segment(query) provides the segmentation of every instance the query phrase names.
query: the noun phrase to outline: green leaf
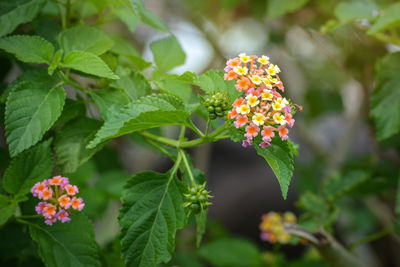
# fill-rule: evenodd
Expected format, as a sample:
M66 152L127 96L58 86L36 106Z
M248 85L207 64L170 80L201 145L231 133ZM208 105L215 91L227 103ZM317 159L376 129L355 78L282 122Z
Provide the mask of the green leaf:
M59 44L61 49L63 49L65 54L68 54L73 51L82 51L89 52L95 55L100 55L111 49L114 43L112 39L107 36L102 30L88 26L84 25L82 26L78 26L71 28L65 30L59 34L58 39Z
M86 112L85 102L81 101L77 101L70 99L66 98L65 104L62 113L54 125L56 127L61 125L79 116L85 116Z
M374 120L376 128L378 140L381 141L394 135L400 131L400 77L397 72L400 68L400 53L392 53L394 54L389 54L377 62L375 66L376 72L375 78L376 80L376 87L372 93L370 102L371 110L371 115Z
M121 107L131 102L130 97L122 90L115 89L111 88L107 88L95 91L90 91L90 95L93 100L99 109L102 117L107 122L112 116L114 114L119 111Z
M115 75L103 60L99 57L89 52L81 51L73 51L68 54L64 57L64 61L62 66L66 68L70 68L85 73L92 75L106 78L111 79L118 79L119 77Z
M215 240L201 246L197 251L198 255L206 260L213 266L219 267L220 266L262 266L262 259L261 254L258 248L252 243L246 240L240 238L228 237Z
M177 178L173 171L163 174L147 171L135 175L128 181L124 189L121 200L122 206L120 211L119 222L122 228L120 237L122 248L122 256L128 266L154 266L159 263L169 261L174 250L175 237L175 233L177 229L183 228L186 216L183 206L184 201L183 196L185 188Z
M0 171L5 169L8 165L10 160L8 150L2 147L0 147Z
M165 25L160 18L155 15L149 10L145 7L143 1L141 0L130 0L131 4L135 13L140 17L141 22L150 26L154 28L165 32L169 32L169 30Z
M326 198L331 201L334 201L343 195L349 192L355 188L359 185L367 181L369 177L368 172L361 170L353 170L342 176L336 175L329 178L324 181L324 186L323 190Z
M287 139L287 143L291 153L296 156L300 155L299 154L299 145L295 143L290 139Z
M93 226L85 214L78 213L71 216L71 223L65 223L57 222L51 226L46 225L41 221L29 224L30 233L32 238L38 245L38 250L39 254L46 266L68 267L73 266L75 267L100 266L99 256Z
M159 95L151 95L140 98L124 106L119 112L113 113L98 132L93 140L89 143L88 148L92 148L103 141L137 131L171 124L176 125L189 125L188 120L189 115L184 109L183 103L177 98L171 95L157 94Z
M94 136L101 125L99 121L83 117L70 123L58 131L55 138L54 149L56 153L57 164L60 168L61 173L72 173L76 171L79 166L80 166L92 157L103 146L99 146L92 149L87 149L85 148L88 143Z
M179 78L181 76L173 75L160 75L160 77L156 77L154 82L162 93L169 93L181 98L186 105L191 105L195 107L199 102L191 87L190 83ZM154 79L154 72L153 77Z
M57 50L56 53L55 53L52 61L48 68L48 73L49 75L53 75L54 72L58 66L62 58L63 52L62 50Z
M131 32L134 32L136 28L140 21L140 17L136 14L132 12L128 9L123 6L119 8L113 8L113 12L128 28Z
M388 6L386 10L384 10L383 14L380 15L376 21L367 32L367 34L374 34L381 31L389 29L394 28L400 25L400 3L393 3L392 5Z
M20 61L24 62L41 63L45 63L50 64L51 60L53 56L54 48L52 44L41 37L37 36L19 35L9 36L11 37L0 38L0 49L2 49L9 53L14 54Z
M224 71L218 70L210 70L194 78L194 84L198 85L200 88L208 94L215 91L224 91L228 92L229 96L230 102L233 103L235 99L239 97L240 93L236 89L234 86L234 81L225 81L223 77L224 77Z
M274 18L296 11L306 4L309 0L269 0L268 2L267 13L269 18Z
M9 218L13 215L17 206L17 204L8 197L4 195L0 195L0 227L7 222Z
M14 87L7 100L6 106L5 117L6 138L9 146L10 154L13 157L40 141L46 131L51 127L61 114L66 96L63 87L52 87L46 84L27 82L22 82Z
M18 25L32 21L37 15L43 6L46 1L44 0L2 0L0 3L0 37L1 37L10 33L16 29Z
M50 177L53 169L53 156L50 147L52 140L49 139L22 153L12 160L9 166L4 173L3 182L3 186L6 191L11 194L22 196L29 192L31 188L36 182L41 181Z
M152 52L154 57L154 60L159 70L163 72L170 70L175 67L181 65L185 63L186 55L175 36L170 36L169 37L153 42L150 46Z
M114 42L114 46L112 47L110 51L114 53L119 55L123 55L128 56L126 55L131 55L135 56L140 57L140 54L134 46L130 42L125 39L119 37L113 36L112 38Z
M257 153L265 159L268 163L275 174L279 182L282 192L283 198L286 199L289 186L290 182L292 178L294 167L294 162L292 153L291 153L287 143L278 139L279 138L274 138L274 139L270 146L266 148L262 148L258 146L255 146Z
M145 77L139 72L135 72L131 74L123 76L121 74L120 79L119 79L110 83L110 86L114 88L121 89L133 100L146 95L150 93L151 91L151 87L149 83Z
M378 9L378 6L371 0L355 0L357 1L345 2L340 2L336 7L334 13L337 19L342 23L347 23L359 19L373 19L373 11Z
M205 234L207 223L207 217L208 209L202 209L199 214L197 214L195 215L196 221L196 246L199 247L202 241L203 235Z

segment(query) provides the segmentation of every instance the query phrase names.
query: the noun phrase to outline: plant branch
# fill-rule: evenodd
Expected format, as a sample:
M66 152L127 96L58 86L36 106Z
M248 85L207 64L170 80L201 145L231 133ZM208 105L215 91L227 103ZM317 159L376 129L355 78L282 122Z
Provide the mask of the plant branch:
M379 239L385 236L390 233L394 230L394 226L392 225L389 226L377 232L363 238L352 243L349 248L349 251L352 252L356 249L355 248L359 246L360 245L374 241Z
M179 149L179 153L180 153L182 158L187 171L191 182L194 187L196 184L193 174L189 165L188 162L187 158L184 151L181 149Z
M189 141L183 141L180 142L176 140L156 135L143 131L138 132L140 135L151 140L168 145L173 147L180 148L188 148L200 145L205 143L212 142L223 139L229 138L229 136L227 135L222 135L223 132L227 129L227 125L225 124L219 128L215 131L214 132L207 136Z
M347 251L342 245L324 230L322 228L315 233L311 233L298 225L292 224L284 224L284 228L285 232L298 237L303 238L309 241L312 245L316 247L322 257L333 267L364 267L367 266L356 257L352 254Z
M89 90L88 90L84 87L80 85L74 81L70 79L69 78L68 76L63 73L63 71L59 70L58 72L61 77L65 83L70 85L77 89L87 94L89 94Z

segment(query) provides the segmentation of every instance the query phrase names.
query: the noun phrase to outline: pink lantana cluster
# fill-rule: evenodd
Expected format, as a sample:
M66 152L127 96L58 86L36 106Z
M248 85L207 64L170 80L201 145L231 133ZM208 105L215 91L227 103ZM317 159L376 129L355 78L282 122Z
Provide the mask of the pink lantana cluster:
M245 130L243 144L245 147L252 144L255 137L261 136L260 146L264 148L270 145L272 139L277 132L282 140L286 140L288 137L289 130L294 124L293 115L295 111L295 105L300 109L302 108L291 103L278 92L284 92L284 86L278 75L281 72L278 66L271 63L266 55L261 57L247 55L243 53L238 57L228 60L226 64L224 80L236 80L235 88L244 94L234 101L232 110L228 114L228 119L232 119L235 127L240 128Z
M37 183L32 187L31 192L34 196L42 200L35 208L37 213L44 216L46 224L51 225L58 220L63 223L70 222L71 209L81 211L85 205L82 199L75 196L79 191L78 187L70 184L68 178L59 176L53 176L55 177Z

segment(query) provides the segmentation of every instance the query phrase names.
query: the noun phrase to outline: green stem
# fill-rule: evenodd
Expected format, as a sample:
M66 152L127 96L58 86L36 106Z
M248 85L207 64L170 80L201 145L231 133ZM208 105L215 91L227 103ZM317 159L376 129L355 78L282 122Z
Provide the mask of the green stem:
M210 118L208 118L206 128L205 135L207 136L209 132L210 128L211 122Z
M229 138L229 136L225 135L219 135L222 134L227 128L227 124L225 124L219 128L215 131L209 135L207 136L189 141L181 142L172 139L159 136L146 132L137 132L144 137L154 141L168 145L173 147L182 148L188 148L200 145L209 142L211 142L223 139Z
M349 251L352 252L359 246L366 243L370 243L371 242L379 239L385 236L391 232L393 231L394 227L395 226L391 225L377 232L363 238L352 243L349 247Z
M194 178L192 171L190 167L186 156L184 151L181 149L179 149L179 154L181 154L181 156L185 165L187 171L191 182L193 186L196 186L197 185Z
M65 83L70 85L79 90L87 94L89 94L89 90L88 90L82 86L75 82L69 79L69 77L64 74L60 69L58 72L61 77Z
M197 126L190 120L190 128L197 133L200 137L204 137L205 136Z

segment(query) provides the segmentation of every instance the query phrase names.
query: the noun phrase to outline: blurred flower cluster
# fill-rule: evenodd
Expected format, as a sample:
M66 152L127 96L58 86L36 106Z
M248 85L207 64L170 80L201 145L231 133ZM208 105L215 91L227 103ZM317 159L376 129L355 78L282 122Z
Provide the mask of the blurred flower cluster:
M286 244L291 241L292 236L284 231L284 224L295 224L297 220L295 215L291 212L286 212L282 214L275 212L270 212L262 216L262 221L260 225L261 235L261 239L268 242L273 243L280 242L278 243Z
M260 57L247 55L243 53L236 58L230 59L226 62L224 80L236 80L235 88L244 94L234 101L232 110L228 114L228 119L232 119L236 128L245 128L243 146L247 146L252 144L255 137L260 135L261 139L258 143L263 148L269 146L276 131L282 140L288 139L288 128L292 127L295 121L293 117L297 105L293 104L279 93L278 90L284 92L284 86L278 75L280 72L279 66L270 63L269 57L265 56Z
M39 202L35 209L38 214L42 214L44 216L46 224L51 225L58 220L62 222L70 222L71 209L82 211L85 205L82 199L75 196L79 191L77 186L69 184L69 178L58 176L53 176L55 177L37 183L32 187L31 192L34 196L44 201Z

